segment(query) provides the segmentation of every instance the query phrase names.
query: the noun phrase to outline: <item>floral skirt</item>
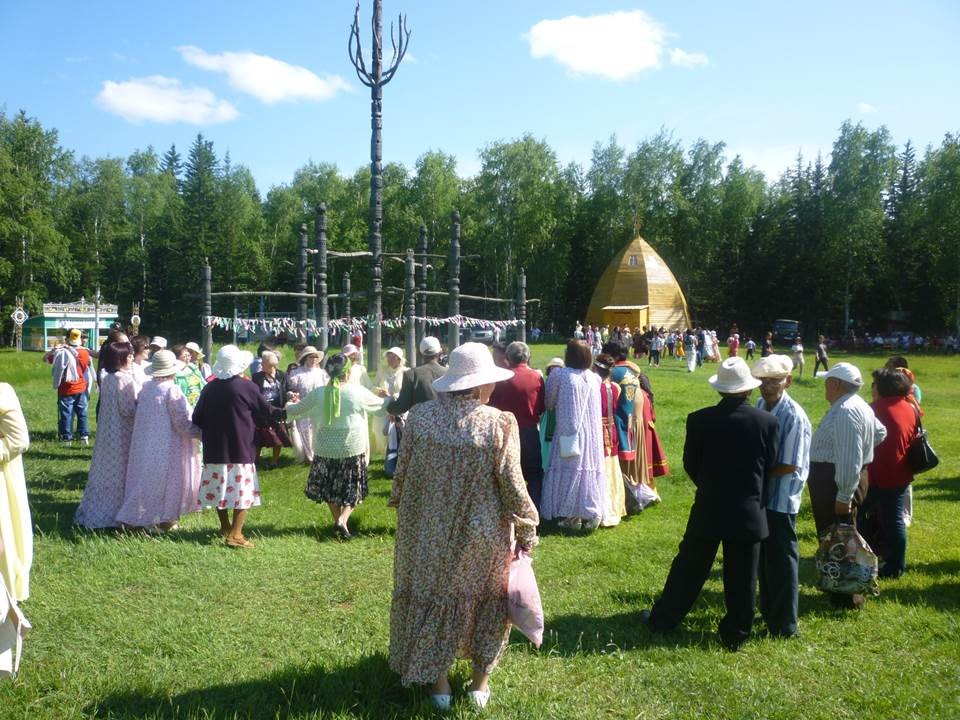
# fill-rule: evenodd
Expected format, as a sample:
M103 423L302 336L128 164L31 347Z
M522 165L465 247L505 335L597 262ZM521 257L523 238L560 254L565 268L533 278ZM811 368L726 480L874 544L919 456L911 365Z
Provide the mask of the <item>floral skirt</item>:
M314 455L304 494L310 499L319 503L330 503L343 506L356 506L364 500L368 493L367 464L365 454L361 454L345 458L328 458Z
M227 464L207 463L203 467L198 498L198 509L210 508L244 510L261 504L261 493L255 464Z

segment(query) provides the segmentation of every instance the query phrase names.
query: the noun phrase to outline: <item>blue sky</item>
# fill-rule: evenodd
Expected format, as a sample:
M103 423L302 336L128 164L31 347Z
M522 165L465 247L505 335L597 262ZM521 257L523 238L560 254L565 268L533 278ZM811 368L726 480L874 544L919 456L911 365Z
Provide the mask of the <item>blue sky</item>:
M807 1L657 2L546 0L384 0L386 19L405 11L412 31L409 56L384 94L384 159L410 166L425 151L436 148L456 155L461 175L476 173L481 146L529 133L550 143L562 161L588 162L593 144L614 135L629 148L665 127L686 144L700 137L719 142L774 177L802 150L809 156L828 151L843 119L888 127L898 145L910 139L921 148L960 128L960 42L960 2ZM0 0L0 105L9 114L21 109L59 131L62 144L84 156L124 155L151 144L161 152L174 142L184 154L198 131L214 141L217 151L251 168L261 191L288 181L307 160L335 162L346 174L369 162L369 91L359 83L346 56L346 40L355 5L349 0L262 2L19 2ZM362 0L360 37L368 51L371 0Z

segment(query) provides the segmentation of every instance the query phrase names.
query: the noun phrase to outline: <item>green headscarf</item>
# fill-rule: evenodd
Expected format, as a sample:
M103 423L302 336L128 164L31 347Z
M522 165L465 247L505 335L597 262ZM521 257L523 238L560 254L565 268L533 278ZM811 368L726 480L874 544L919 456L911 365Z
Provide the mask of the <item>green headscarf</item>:
M325 396L326 405L325 420L327 425L332 424L335 418L341 417L341 383L345 377L348 379L352 365L352 361L347 359L341 370L335 377L331 377Z

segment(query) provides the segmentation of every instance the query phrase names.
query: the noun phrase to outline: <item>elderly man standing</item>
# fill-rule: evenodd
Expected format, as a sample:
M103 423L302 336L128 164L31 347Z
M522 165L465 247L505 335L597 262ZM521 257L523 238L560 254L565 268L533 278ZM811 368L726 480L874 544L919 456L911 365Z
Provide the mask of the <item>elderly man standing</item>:
M519 425L521 469L530 496L539 513L542 491L543 473L539 428L539 420L545 411L545 384L542 374L528 365L531 355L530 350L525 342L515 341L506 346L505 355L508 366L513 372L513 376L496 384L487 404L499 410L513 413Z
M772 355L755 362L751 374L760 381L761 399L757 401L757 408L771 413L778 421L777 465L770 471L768 479L766 514L769 535L761 544L759 573L760 609L771 636L789 637L795 634L798 626L799 566L799 547L796 532L796 518L800 508L803 489L809 472L809 454L812 431L811 423L802 407L788 395L787 390L792 384L792 359L783 355Z
M89 434L87 412L90 389L95 381L90 352L82 344L82 332L78 329L70 329L67 344L58 347L54 352L52 360L52 386L58 393L58 402L59 418L58 429L59 439L66 444L72 444L74 417L76 417L76 432L84 446L89 444Z
M723 545L723 578L726 613L719 625L720 640L728 649L735 650L749 637L753 625L760 545L768 533L764 502L765 479L777 465L777 445L778 424L775 417L752 406L748 401L751 391L760 385L743 358L725 359L708 383L722 396L719 403L690 414L687 419L687 431L684 449L684 468L697 487L687 526L661 595L650 610L641 611L640 619L652 632L667 632L676 627L691 609L708 577L719 547Z
M827 372L816 373L816 377L825 379L824 394L830 405L811 441L810 459L811 463L808 484L817 535L821 538L836 521L855 524L856 512L866 495L868 484L866 466L873 461L874 448L887 436L886 428L876 417L870 405L857 394L863 383L861 372L856 366L846 362L839 362ZM842 595L832 594L831 599L834 604L860 609L865 603L864 595Z
M393 416L398 416L402 415L415 405L435 399L436 394L431 383L446 373L446 368L439 364L439 358L442 351L442 347L437 337L427 336L421 340L419 348L422 359L421 365L404 373L400 391L397 398L386 403L384 407L387 413ZM381 391L380 395L386 398L386 391Z

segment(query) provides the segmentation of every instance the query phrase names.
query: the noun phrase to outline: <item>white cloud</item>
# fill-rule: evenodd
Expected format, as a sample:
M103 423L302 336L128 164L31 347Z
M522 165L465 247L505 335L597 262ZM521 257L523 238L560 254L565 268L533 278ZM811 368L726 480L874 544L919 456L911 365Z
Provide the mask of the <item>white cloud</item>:
M194 86L184 87L178 79L157 75L141 78L134 78L124 82L105 81L96 99L97 103L107 111L134 123L146 122L171 123L181 122L203 125L230 121L238 115L237 110L231 103L217 98L215 94L206 88Z
M706 54L697 52L689 53L679 48L673 48L670 52L670 60L673 65L685 68L694 68L709 65L709 60Z
M868 103L864 102L859 102L857 105L857 111L861 114L869 114L876 113L878 109L874 106Z
M255 97L265 103L274 103L287 100L310 100L323 101L331 99L339 92L351 90L350 86L342 77L335 75L319 76L304 67L292 65L268 56L247 52L227 52L212 54L194 46L182 46L177 49L186 63L202 69L226 74L231 87Z
M666 28L642 11L633 10L586 17L570 16L555 20L543 20L533 25L526 35L532 58L551 58L564 66L574 75L594 75L617 81L624 81L635 77L646 70L659 68L667 36Z

